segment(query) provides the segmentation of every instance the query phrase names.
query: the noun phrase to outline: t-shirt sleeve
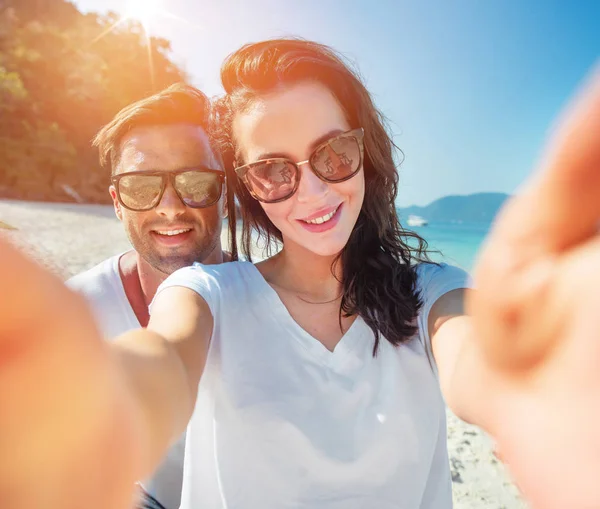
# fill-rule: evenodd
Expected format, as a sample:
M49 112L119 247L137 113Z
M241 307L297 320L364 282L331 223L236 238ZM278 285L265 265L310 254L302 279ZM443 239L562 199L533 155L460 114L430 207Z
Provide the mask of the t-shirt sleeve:
M431 309L437 300L445 294L453 290L460 289L473 288L473 284L472 279L468 273L461 268L443 263L438 265L434 264L424 263L417 267L418 286L423 304L418 319L421 338L425 345L428 354L433 359L431 345L431 341L428 330L428 320Z
M177 286L191 289L202 297L206 301L213 316L215 316L218 310L220 288L217 280L209 267L196 263L194 265L177 270L172 274L159 286L155 295L149 307L150 314L152 314L152 308L158 296L164 289Z

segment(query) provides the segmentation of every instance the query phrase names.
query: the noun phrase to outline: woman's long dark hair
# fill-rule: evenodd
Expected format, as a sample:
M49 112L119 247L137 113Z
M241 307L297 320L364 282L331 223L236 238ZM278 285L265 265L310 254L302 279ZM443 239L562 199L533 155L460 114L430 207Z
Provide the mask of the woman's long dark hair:
M248 192L233 170L236 159L236 148L232 130L233 117L247 108L254 99L282 87L305 81L316 81L327 87L341 105L352 128L364 127L365 155L364 159L365 197L359 217L347 244L336 260L341 262L343 292L340 312L349 315L359 314L375 334L374 355L377 351L381 335L395 345L399 345L413 336L416 331L416 317L422 303L416 287L415 263L430 261L427 255L427 243L420 236L401 227L395 207L398 185L398 177L393 151L396 147L386 131L384 117L376 108L368 92L360 79L334 50L318 43L296 39L276 39L244 46L229 56L221 67L221 79L226 95L215 103L213 119L213 136L222 153L229 182L239 203L242 217L242 253L251 260L252 229L257 230L270 246L274 239L282 241L281 233L270 221L259 203ZM236 242L235 206L231 199L229 206L231 241Z

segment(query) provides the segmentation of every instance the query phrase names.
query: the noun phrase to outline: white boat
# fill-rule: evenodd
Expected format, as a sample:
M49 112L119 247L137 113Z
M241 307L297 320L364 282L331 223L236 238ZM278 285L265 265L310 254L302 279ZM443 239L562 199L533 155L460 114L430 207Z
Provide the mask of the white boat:
M426 226L429 222L424 218L420 216L416 215L409 215L406 222L408 226L415 227L419 227Z

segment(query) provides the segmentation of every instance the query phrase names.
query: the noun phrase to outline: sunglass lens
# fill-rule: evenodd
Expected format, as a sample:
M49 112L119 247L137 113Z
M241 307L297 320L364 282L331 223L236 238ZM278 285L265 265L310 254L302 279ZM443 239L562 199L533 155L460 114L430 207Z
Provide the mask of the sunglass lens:
M269 161L258 163L250 167L245 174L245 182L251 192L262 201L271 202L282 200L292 195L295 189L297 176L296 169L293 165L288 162L282 161Z
M221 196L222 188L222 183L219 174L199 171L188 171L183 173L178 174L175 179L175 186L183 201L188 206L194 208L201 208L210 206L217 202Z
M154 207L160 195L162 187L162 177L157 175L123 175L118 182L118 191L120 199L125 207L139 211L148 210Z
M360 169L361 157L359 144L356 138L352 136L348 136L335 139L315 152L311 158L311 163L314 169L326 180L334 182L346 179L353 175Z

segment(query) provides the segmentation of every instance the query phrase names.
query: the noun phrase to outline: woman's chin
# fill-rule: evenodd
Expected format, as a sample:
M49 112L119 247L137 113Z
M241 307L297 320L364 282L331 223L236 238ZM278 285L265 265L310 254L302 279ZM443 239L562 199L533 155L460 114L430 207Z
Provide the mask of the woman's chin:
M310 239L302 238L300 242L294 242L303 250L311 253L317 256L326 257L334 257L340 254L346 246L348 240L345 235L343 239L338 238L324 239Z
M316 250L314 248L310 250L314 255L322 257L327 258L335 257L339 255L343 249L343 245L341 248L324 249L320 249Z

